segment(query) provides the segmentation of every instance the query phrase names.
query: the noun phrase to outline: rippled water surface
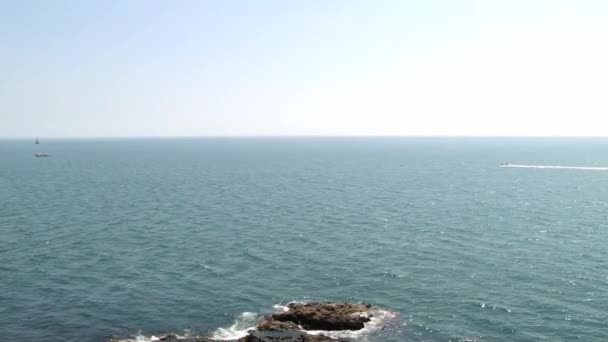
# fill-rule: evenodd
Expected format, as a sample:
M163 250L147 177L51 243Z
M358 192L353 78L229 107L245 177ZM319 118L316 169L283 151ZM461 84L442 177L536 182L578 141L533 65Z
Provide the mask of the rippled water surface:
M150 335L176 331L210 335L219 327L229 327L243 312L266 313L276 304L296 300L348 300L369 302L399 314L395 321L377 333L362 337L369 341L457 341L468 337L484 341L608 341L608 171L579 169L498 168L504 162L526 165L608 166L608 139L322 138L221 139L44 140L37 146L31 141L0 141L0 332L6 341L105 341L109 336ZM50 158L33 158L38 150L51 154Z

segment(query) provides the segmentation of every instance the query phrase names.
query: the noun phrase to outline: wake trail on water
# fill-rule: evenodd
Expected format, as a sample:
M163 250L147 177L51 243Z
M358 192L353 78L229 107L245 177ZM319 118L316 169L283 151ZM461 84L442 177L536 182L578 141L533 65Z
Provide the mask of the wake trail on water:
M608 171L608 167L602 167L580 166L570 166L548 165L537 165L517 164L509 164L505 165L499 165L500 167L507 168L522 168L545 169L561 169L582 170Z

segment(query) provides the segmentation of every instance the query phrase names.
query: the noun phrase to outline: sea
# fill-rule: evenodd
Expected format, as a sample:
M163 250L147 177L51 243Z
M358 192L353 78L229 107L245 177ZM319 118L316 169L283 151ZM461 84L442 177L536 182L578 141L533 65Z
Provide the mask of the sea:
M241 336L260 317L289 302L346 301L371 303L382 312L372 326L349 336L354 341L497 341L608 341L608 169L608 138L539 138L377 137L46 139L41 136L39 146L33 140L0 140L0 335L4 341L106 342L111 336L145 342L168 333L229 339ZM36 151L50 154L48 158L34 158ZM503 162L521 167L500 167Z

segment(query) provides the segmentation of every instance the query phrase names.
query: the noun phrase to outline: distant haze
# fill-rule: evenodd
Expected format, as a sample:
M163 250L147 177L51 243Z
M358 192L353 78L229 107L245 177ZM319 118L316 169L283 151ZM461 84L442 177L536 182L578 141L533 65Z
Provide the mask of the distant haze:
M607 135L608 125L603 124L608 113L608 2L579 0L379 1L336 0L284 1L24 1L2 1L0 12L0 137L184 136L305 135Z

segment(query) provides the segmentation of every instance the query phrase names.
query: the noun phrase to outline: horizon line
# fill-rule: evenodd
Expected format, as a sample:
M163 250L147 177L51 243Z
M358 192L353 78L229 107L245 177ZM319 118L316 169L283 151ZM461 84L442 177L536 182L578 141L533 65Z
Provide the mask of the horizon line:
M136 135L130 136L126 135L114 136L46 136L42 135L34 136L0 136L0 140L25 140L34 139L71 140L106 139L211 139L215 138L222 139L229 139L266 138L270 139L275 138L608 138L608 135L561 135L557 134L553 135L451 135L448 134L444 135L148 135Z

